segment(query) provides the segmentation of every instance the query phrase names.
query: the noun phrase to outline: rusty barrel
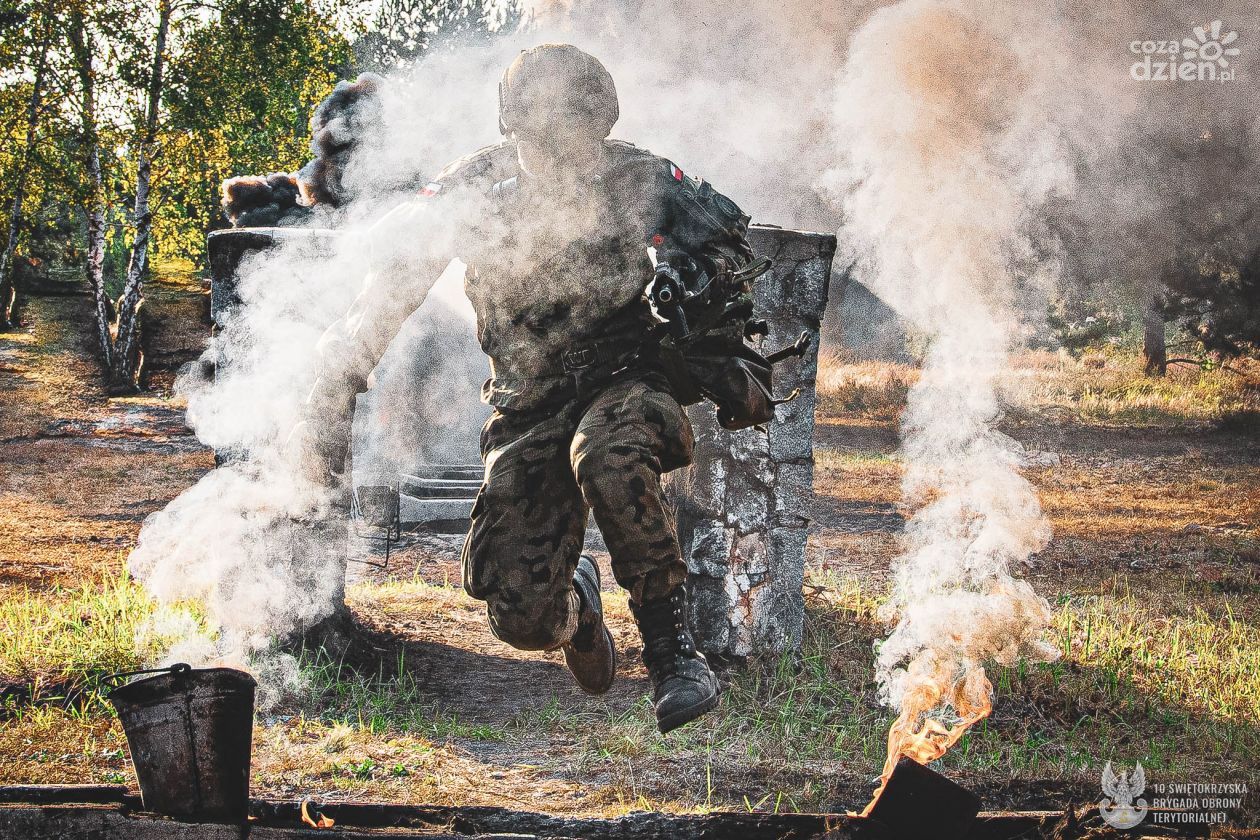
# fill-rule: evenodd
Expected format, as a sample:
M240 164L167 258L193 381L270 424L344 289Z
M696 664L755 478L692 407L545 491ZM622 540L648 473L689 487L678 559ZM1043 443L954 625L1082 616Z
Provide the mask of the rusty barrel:
M186 820L242 824L247 818L255 681L248 673L228 668L194 669L183 663L149 676L111 689L108 698L119 714L128 742L146 810Z

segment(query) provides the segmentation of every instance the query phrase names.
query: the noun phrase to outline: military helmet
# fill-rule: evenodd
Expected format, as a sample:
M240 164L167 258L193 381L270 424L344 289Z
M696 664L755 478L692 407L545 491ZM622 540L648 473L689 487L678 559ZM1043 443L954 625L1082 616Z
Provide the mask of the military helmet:
M506 136L516 133L522 136L539 137L553 134L558 130L582 128L601 138L607 137L619 116L618 100L612 77L598 59L570 44L548 43L521 52L504 73L499 88L499 120L501 132Z

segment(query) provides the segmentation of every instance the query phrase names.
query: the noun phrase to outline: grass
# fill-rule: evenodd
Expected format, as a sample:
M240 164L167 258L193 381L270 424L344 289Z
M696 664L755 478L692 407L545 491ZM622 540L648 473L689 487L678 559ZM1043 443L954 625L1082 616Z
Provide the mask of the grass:
M1034 584L1055 604L1053 640L1063 655L1057 662L993 670L997 708L942 761L948 771L964 773L994 807L1012 781L1069 785L1097 799L1101 764L1140 761L1161 781L1248 778L1260 764L1260 571L1254 515L1258 486L1252 460L1227 454L1248 440L1201 435L1205 423L1243 422L1255 407L1254 372L1177 369L1165 381L1147 381L1131 358L1107 356L1099 368L1039 353L1020 360L1020 375L1008 385L1029 409L1028 421L1072 428L1061 465L1031 472L1058 534L1035 570ZM823 531L810 550L831 547L841 561L815 570L808 582L806 635L799 656L769 657L731 674L724 702L704 723L661 738L645 697L634 691L613 702L544 695L520 712L496 716L467 699L450 702L419 655L398 652L416 639L468 647L460 633L484 626L483 608L454 587L407 580L353 587L350 602L363 620L402 641L365 665L310 652L300 659L306 691L257 721L253 786L257 795L377 798L401 802L466 803L613 815L639 808L801 810L859 807L882 760L889 713L877 703L871 664L886 553L895 551L894 534ZM11 542L0 544L8 568L31 564L30 584L0 587L0 678L14 690L0 727L0 783L133 782L119 725L98 691L100 674L142 664L135 633L154 613L153 603L119 571L122 547L135 535L131 492L170 496L184 480L166 456L148 461L89 450L66 468L86 481L37 483L61 452L27 445L4 484ZM900 469L891 428L915 376L912 368L825 358L820 373L821 412L829 435L817 452L820 501L859 505L896 503ZM612 593L606 609L626 659L635 640L622 593ZM1101 428L1115 424L1180 429L1170 448ZM58 585L38 584L53 560L66 568ZM76 702L55 702L70 686ZM92 519L82 512L109 512L110 519ZM153 489L164 474L172 489Z
M315 789L346 794L398 797L451 795L477 779L474 743L518 745L559 739L572 745L560 760L512 767L512 772L566 786L577 778L598 780L584 806L611 814L647 804L702 811L709 808L814 809L854 803L853 789L878 772L889 714L877 704L871 677L872 643L883 631L874 618L883 594L856 580L820 574L810 579L805 636L800 655L766 659L732 674L723 705L700 726L683 729L666 740L657 736L645 697L620 709L594 704L567 706L555 701L495 725L463 717L459 710L444 709L405 658L393 659L369 674L315 652L300 660L309 692L291 707L259 721L256 786L263 790ZM998 700L994 716L975 729L944 759L944 766L981 778L1070 779L1093 776L1106 760L1138 761L1169 779L1211 771L1214 778L1243 777L1260 757L1260 631L1235 611L1236 595L1206 596L1186 581L1172 583L1162 597L1132 592L1122 580L1111 580L1093 590L1059 592L1052 639L1064 655L1058 662L993 671ZM137 663L131 632L147 617L147 599L121 577L102 587L3 604L5 673L82 675ZM108 751L122 749L112 711L96 696L76 707L30 703L11 708L0 747L9 751L8 779L54 778L67 767L94 762L97 781L126 770ZM358 598L432 599L440 608L468 600L460 591L418 582L359 587ZM52 738L57 756L34 746ZM442 776L448 764L459 778Z
M1260 363L1238 359L1225 368L1205 361L1202 366L1171 365L1165 377L1147 377L1143 372L1140 356L1119 353L1099 354L1089 365L1045 353L1027 353L1018 359L1012 388L1016 396L1044 411L1067 411L1080 420L1130 426L1170 426L1192 424L1250 424L1260 415Z
M1260 361L1234 360L1226 368L1204 360L1203 366L1171 365L1167 377L1146 377L1139 357L1131 353L1093 354L1083 361L1046 352L1027 352L1016 358L1012 374L1004 384L1010 402L1025 409L1067 416L1079 421L1137 426L1167 426L1210 423L1230 426L1239 431L1260 428ZM836 353L824 354L819 359L818 392L820 409L823 415L894 421L905 407L907 395L917 378L917 368L901 364L867 361L851 363Z
M1051 638L1065 654L1058 662L992 671L999 699L994 717L977 728L945 760L945 767L983 776L1072 779L1095 774L1106 760L1140 761L1154 770L1182 777L1209 769L1221 776L1243 777L1260 754L1256 724L1260 691L1260 632L1234 615L1227 599L1217 602L1222 614L1213 618L1202 605L1181 615L1152 607L1162 599L1139 599L1114 579L1092 593L1061 593ZM812 582L802 654L766 660L734 673L721 708L700 727L683 729L667 740L656 737L646 701L612 713L597 707L566 708L553 702L537 713L517 717L500 734L508 743L560 734L579 739L579 763L637 767L687 765L704 768L706 783L678 803L692 809L743 804L729 798L733 777L759 776L747 803L790 809L832 807L838 794L823 768L861 779L874 775L882 761L889 714L876 703L870 672L871 646L882 630L873 618L882 597L856 581L817 576ZM382 703L410 695L408 680L371 681L384 692ZM644 792L622 790L620 801L637 802ZM1175 603L1186 594L1172 588L1165 603Z
M154 604L147 594L120 572L98 584L78 589L59 587L39 592L24 589L8 592L0 601L0 677L9 682L23 682L35 685L84 680L88 676L140 667L140 658L135 645L136 631L153 614Z
M825 352L819 357L817 387L819 411L826 416L856 416L870 419L895 420L905 406L908 392L918 377L917 369L907 365L872 361L846 362L842 356L833 352Z
M400 733L423 736L434 740L467 739L481 741L503 741L506 736L504 728L462 719L458 713L443 709L409 667L405 651L400 651L388 670L382 662L375 673L365 674L320 650L304 651L298 663L308 690L300 705L304 714L310 719L365 731L373 734Z
M1187 582L1168 594L1175 599L1180 594L1188 606L1178 615L1153 610L1148 594L1140 601L1125 581L1113 580L1099 593L1079 596L1064 604L1055 620L1061 646L1068 658L1126 680L1140 695L1197 715L1224 721L1260 723L1260 630L1237 616L1230 599L1213 599L1214 616L1203 607L1203 595L1196 593L1192 600Z

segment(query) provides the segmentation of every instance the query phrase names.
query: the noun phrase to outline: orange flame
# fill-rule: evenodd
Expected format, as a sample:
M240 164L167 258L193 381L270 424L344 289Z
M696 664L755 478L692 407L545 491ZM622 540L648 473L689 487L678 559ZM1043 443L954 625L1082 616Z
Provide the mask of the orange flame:
M302 800L300 808L301 819L303 823L313 828L321 829L334 827L335 823L333 819L326 816L317 810L315 812L316 819L312 819L308 811L311 804L310 797Z
M941 757L959 740L969 727L989 715L992 710L991 695L992 687L982 667L975 666L969 669L963 678L951 681L945 678L944 669L938 666L928 674L923 674L905 694L900 714L889 729L887 757L878 787L860 816L868 816L888 782L899 759L904 755L921 764L926 764ZM944 707L952 708L956 722L948 726L933 716L933 712L939 712ZM917 669L912 668L912 677Z

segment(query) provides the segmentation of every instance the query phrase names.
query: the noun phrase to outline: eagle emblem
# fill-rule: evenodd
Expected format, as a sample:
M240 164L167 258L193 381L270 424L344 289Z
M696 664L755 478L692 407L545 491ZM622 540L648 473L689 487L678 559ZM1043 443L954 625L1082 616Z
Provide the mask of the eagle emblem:
M1148 811L1148 806L1146 800L1138 798L1145 790L1146 782L1144 770L1139 761L1130 773L1116 773L1108 761L1102 773L1102 788L1106 796L1099 804L1099 812L1104 821L1114 828L1123 830L1136 826L1144 819Z

